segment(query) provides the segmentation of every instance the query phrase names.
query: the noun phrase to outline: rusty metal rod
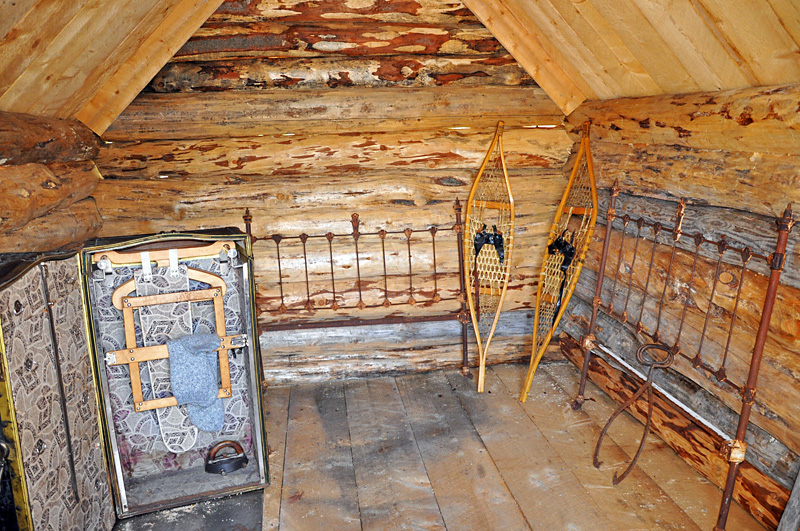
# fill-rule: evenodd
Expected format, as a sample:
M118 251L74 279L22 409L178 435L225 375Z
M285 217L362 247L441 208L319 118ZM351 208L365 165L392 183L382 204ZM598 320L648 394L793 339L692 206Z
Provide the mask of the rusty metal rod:
M606 218L607 220L596 288L592 306L592 313L590 322L586 336L582 339L580 347L584 356L584 362L582 367L581 376L578 393L572 405L573 410L577 410L581 408L585 400L584 395L588 373L591 353L591 349L587 344L593 337L596 325L597 315L601 301L602 289L606 264L608 259L609 243L613 222L616 217L616 200L620 191L617 180L611 188L609 203Z
M742 392L742 399L743 403L736 434L736 440L743 443L746 433L752 407L755 401L756 388L763 351L776 298L781 274L784 264L788 236L794 223L790 203L785 210L782 217L777 220L778 234L776 249L772 256L769 281L763 305L762 314L751 359L747 381ZM717 523L713 531L724 531L732 499L735 482L740 462L731 462L721 503Z

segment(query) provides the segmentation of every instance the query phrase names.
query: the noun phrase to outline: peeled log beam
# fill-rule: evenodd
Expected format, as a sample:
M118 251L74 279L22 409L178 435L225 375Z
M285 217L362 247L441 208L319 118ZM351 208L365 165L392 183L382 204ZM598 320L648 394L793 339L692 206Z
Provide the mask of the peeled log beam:
M39 163L45 164L55 162L83 161L93 159L98 155L99 139L89 128L77 121L46 118L25 114L0 111L0 166Z
M270 385L299 381L323 381L333 379L461 367L461 324L455 321L302 330L298 331L262 332L260 338L265 379ZM520 361L530 354L530 330L532 326L532 315L525 311L502 313L487 361L492 364ZM470 364L477 365L477 351L472 330L468 331Z
M659 391L654 390L654 405L651 429L676 451L678 455L718 486L724 486L729 465L718 451L723 441L719 436L685 416L682 411L673 405ZM789 496L789 491L744 461L740 467L733 498L764 525L775 530ZM593 356L590 363L589 378L619 404L629 399L641 385L641 381L613 367L601 357ZM568 337L562 340L562 350L569 360L579 367L583 365L583 356L576 341ZM641 422L646 418L648 407L646 398L640 397L627 411Z
M0 199L0 232L6 232L18 229L33 219L41 216L51 210L67 206L91 195L102 178L93 162L79 162L77 163L59 163L47 165L33 163L13 166L0 166L0 182L4 192Z
M211 61L255 57L312 57L332 54L350 56L413 54L434 55L482 55L504 53L505 49L484 26L478 24L446 27L439 25L382 25L377 27L371 22L360 24L349 22L327 21L321 25L291 24L280 22L248 22L240 24L207 24L200 28L173 57L172 61Z
M757 404L752 413L752 421L782 441L794 451L800 453L800 421L793 406L800 400L800 338L797 333L800 328L800 317L795 310L800 290L786 286L780 286L765 346L757 399ZM741 398L734 388L719 382L714 376L693 367L691 359L695 356L702 332L714 280L716 262L703 258L699 258L690 291L688 285L693 261L680 250L673 264L662 310L660 332L662 339L670 344L675 341L687 299L685 322L681 331L680 346L684 355L676 356L673 368L717 396L730 408L738 411L741 407ZM746 379L767 283L767 278L749 271L742 288L726 364L727 379L741 386ZM614 230L606 272L603 301L607 304L618 271L614 302L615 312L620 313L627 309L630 323L635 324L641 311L641 293L646 283L646 267L651 245L639 246L640 257L633 271L632 294L627 307L625 305L633 245L630 237L626 243L622 266L617 264L620 235ZM711 317L708 321L702 353L703 361L716 369L720 366L726 344L736 295L741 281L739 268L723 264L718 279ZM657 303L661 298L670 257L669 246L659 244L657 248L642 321L648 331L655 331L658 320ZM585 300L593 300L600 245L593 241L575 294Z
M530 77L509 54L486 56L449 56L445 57L404 55L392 56L293 58L274 59L270 58L245 59L236 61L182 62L167 64L148 85L155 92L191 92L280 88L302 88L321 89L353 86L364 87L414 87L452 85L484 86L489 85L536 85Z
M395 0L371 0L355 2L347 0L322 0L298 2L294 0L226 0L209 19L209 23L222 23L271 20L286 22L313 22L324 23L333 20L346 20L382 23L427 24L452 25L466 23L477 23L477 18L458 0L415 0L399 2Z
M753 252L767 256L774 252L777 237L775 217L718 207L687 204L682 229L685 234L703 234L707 239L719 240L723 235L729 243L741 248L749 247ZM621 217L629 213L633 219L641 217L653 223L658 222L671 226L674 222L674 217L677 207L677 202L621 193L616 201L618 217L614 222L614 228L620 230L623 226ZM781 284L800 289L800 246L794 245L787 249L785 266L781 276ZM602 220L606 219L606 209L609 194L607 190L599 190L599 206L598 219ZM765 276L769 275L768 265L757 260L750 263L753 270ZM717 250L703 245L700 249L702 256L715 260L719 256ZM678 247L687 250L694 250L694 243L689 237L679 239ZM740 258L725 254L722 259L727 263L738 264Z
M668 95L585 102L569 116L570 132L576 141L580 137L582 123L590 119L593 123L591 140L628 144L665 144L701 149L782 154L800 154L800 115L797 111L797 102L800 97L800 85L789 85L676 95Z
M717 149L697 149L675 145L634 145L592 140L592 152L599 187L610 187L617 179L623 192L673 201L683 197L692 203L734 208L769 216L780 216L788 203L800 201L800 180L797 169L800 165L800 150L795 154L783 154L725 151Z
M0 248L6 253L33 253L57 250L73 250L79 248L86 240L96 236L103 222L93 198L88 198L63 208L52 211L42 217L34 219L20 229L0 235Z
M388 168L402 169L437 170L479 167L494 133L493 129L445 130L426 132L342 134L306 134L301 132L291 137L275 135L233 138L201 139L192 141L174 140L143 142L114 142L103 147L97 162L106 178L151 178L164 175L171 176L198 175L229 178L238 175L278 176L283 175L335 175L369 173ZM504 146L507 165L512 168L562 168L572 146L562 129L511 129L504 134Z
M308 133L378 132L445 129L449 127L494 128L498 120L504 120L507 127L534 124L561 124L563 114L539 87L513 87L489 86L477 91L470 87L388 88L360 88L290 91L283 90L192 94L140 94L103 135L105 140L186 139Z

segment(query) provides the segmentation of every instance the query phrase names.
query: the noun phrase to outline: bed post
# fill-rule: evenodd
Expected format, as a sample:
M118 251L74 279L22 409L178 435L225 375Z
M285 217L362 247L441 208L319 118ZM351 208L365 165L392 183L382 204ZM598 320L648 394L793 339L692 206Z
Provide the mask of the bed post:
M610 196L606 219L606 228L594 299L592 305L592 314L587 333L581 340L580 345L584 358L578 394L572 405L572 410L579 410L585 400L584 395L590 360L591 351L594 345L596 338L594 334L599 307L601 303L601 297L605 270L609 249L609 243L613 222L617 218L616 207L616 200L620 190L616 180L610 191Z
M751 410L755 400L757 380L764 347L781 274L784 266L788 236L794 223L790 203L785 210L782 217L777 219L778 238L775 252L769 257L770 276L760 321L753 350L747 381L745 386L741 391L743 405L741 411L735 439L727 442L723 449L730 464L726 483L716 525L713 531L724 531L732 499L735 482L739 466L744 459L747 446L744 442Z
M456 233L457 237L458 253L460 290L459 297L461 304L461 309L458 319L461 324L462 356L462 363L461 372L464 377L470 377L469 367L468 348L468 318L466 298L466 292L465 275L463 255L463 239L464 227L461 219L462 211L462 207L458 197L454 203L454 207L456 221L453 229Z

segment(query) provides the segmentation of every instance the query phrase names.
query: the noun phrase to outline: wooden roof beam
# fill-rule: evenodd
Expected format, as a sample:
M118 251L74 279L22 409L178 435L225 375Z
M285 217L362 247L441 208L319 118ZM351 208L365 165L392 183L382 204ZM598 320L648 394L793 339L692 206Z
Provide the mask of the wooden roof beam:
M520 16L525 14L517 12L520 8L505 0L462 0L465 4L505 47L567 116L584 101L593 96L585 94L569 77L545 50L541 43L542 37L533 25L527 26L520 21Z
M133 55L118 68L116 72L74 116L85 124L100 136L156 74L221 4L223 0L182 0L141 44Z

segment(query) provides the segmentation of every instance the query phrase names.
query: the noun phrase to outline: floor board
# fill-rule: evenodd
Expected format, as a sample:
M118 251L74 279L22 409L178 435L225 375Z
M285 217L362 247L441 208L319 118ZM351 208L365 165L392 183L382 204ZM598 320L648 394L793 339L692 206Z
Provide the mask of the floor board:
M345 386L346 405L362 526L362 530L406 530L411 529L444 530L444 522L398 390L393 377L348 381Z
M592 453L602 426L617 405L589 382L588 396L594 397L578 412L569 408L577 387L579 373L573 365L550 359L539 368L526 404L516 401L527 367L510 364L488 368L485 394L476 394L474 381L453 370L270 388L264 393L264 417L269 448L270 484L264 491L262 509L260 493L251 493L133 518L117 526L121 529L274 531L423 530L477 531L496 530L599 531L704 530L713 528L722 492L681 460L665 443L652 433L638 465L621 485L611 485L613 472L624 468L636 449L644 427L625 413L614 422L602 448L600 470L592 466ZM728 530L760 531L764 528L735 503L731 509Z

